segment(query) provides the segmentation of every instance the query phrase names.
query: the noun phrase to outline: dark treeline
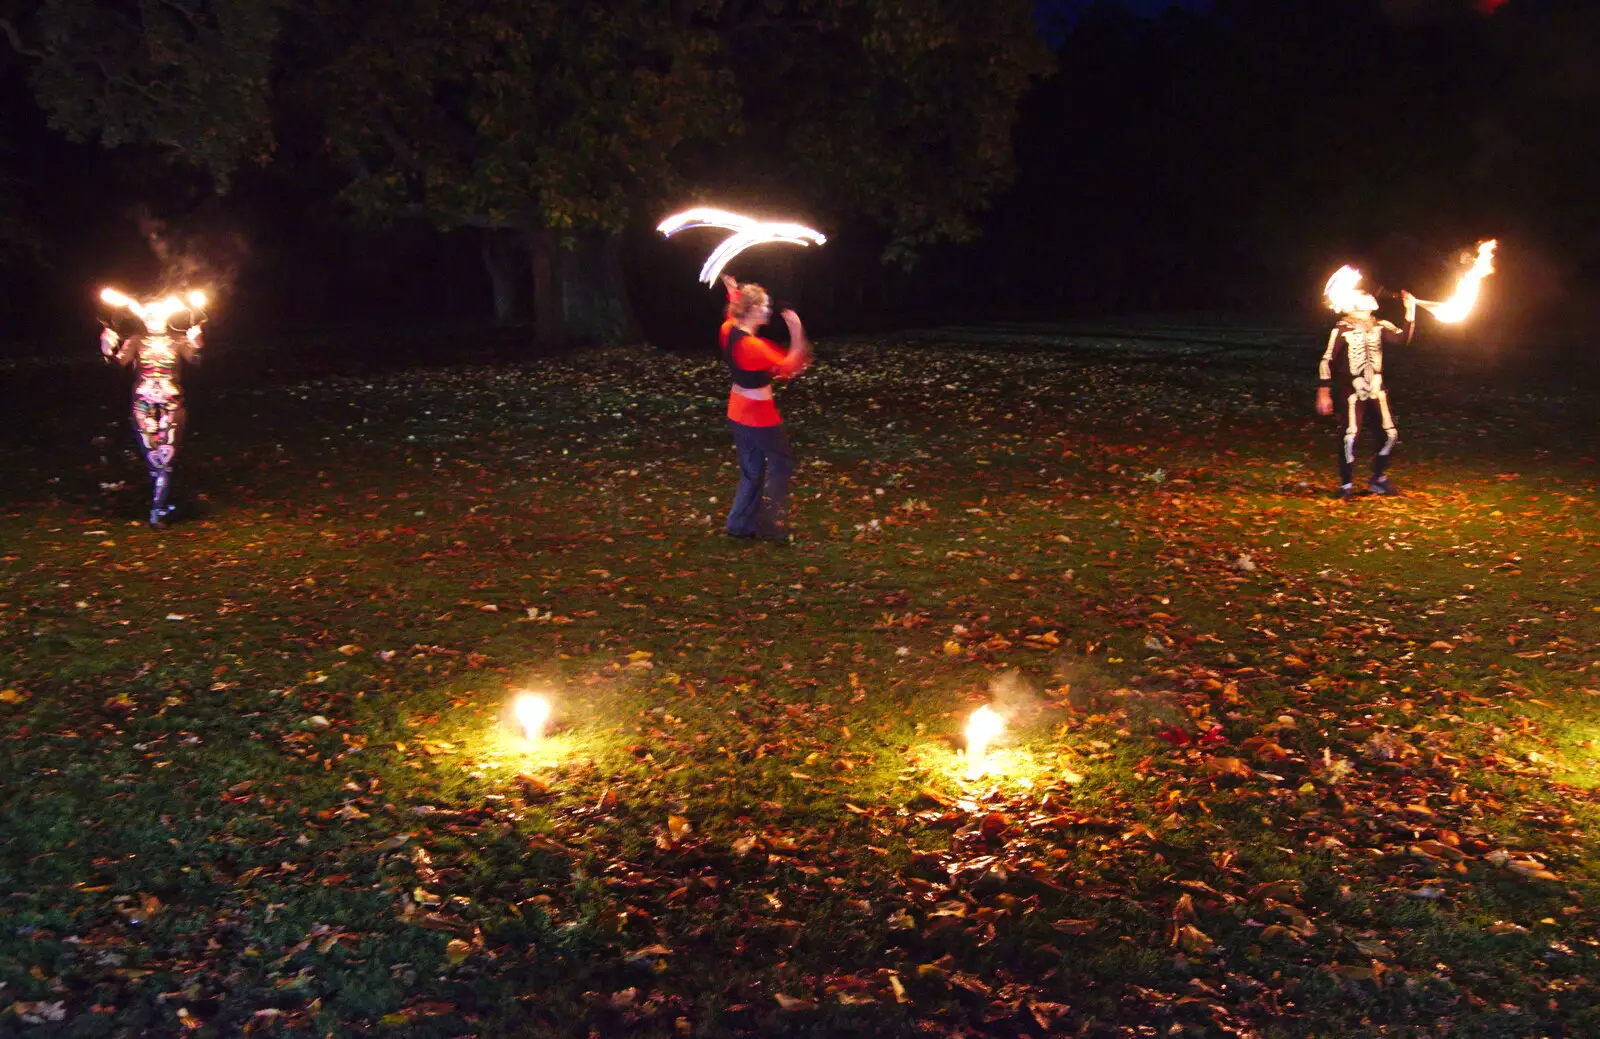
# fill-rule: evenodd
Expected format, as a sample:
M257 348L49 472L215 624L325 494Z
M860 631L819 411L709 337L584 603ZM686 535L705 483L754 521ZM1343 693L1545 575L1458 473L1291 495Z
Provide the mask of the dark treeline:
M1582 2L1519 0L1497 3L1221 0L1204 13L1174 10L1158 20L1132 17L1120 5L1099 4L1082 17L1059 50L1059 73L1027 97L1017 136L1019 179L992 211L980 244L937 253L926 299L958 299L971 308L986 300L1027 315L1141 311L1314 312L1323 275L1345 261L1357 262L1375 282L1428 295L1447 292L1463 249L1488 236L1502 240L1501 268L1488 301L1501 319L1585 322L1592 316L1600 269L1600 66L1588 59L1600 44L1600 7Z
M0 241L5 241L0 304L15 335L76 332L94 319L86 301L99 283L154 284L182 257L204 256L201 273L228 283L219 319L259 337L317 326L527 323L546 337L646 337L673 345L696 339L719 302L692 279L713 238L661 243L650 228L670 206L702 197L794 213L831 233L824 250L769 249L740 258L737 274L767 281L822 331L942 320L1174 312L1310 316L1325 273L1346 260L1363 264L1372 281L1429 295L1446 292L1462 249L1487 236L1503 242L1488 318L1576 328L1600 311L1600 63L1600 12L1581 0L1225 0L1148 19L1115 2L1090 6L1062 37L1053 67L1007 24L950 25L974 36L955 58L937 29L855 53L851 23L727 23L737 5L659 5L706 10L681 24L716 60L686 59L672 23L632 37L613 24L586 26L582 46L628 47L662 78L626 99L598 73L614 66L548 28L547 50L485 56L468 46L557 3L444 5L408 0L409 22L329 1L279 5L289 28L271 40L266 148L245 126L219 144L203 123L252 118L250 103L208 100L169 127L129 106L97 110L45 76L25 21L0 65ZM542 119L569 128L528 153L506 145ZM572 112L503 98L565 96ZM976 75L998 53L1006 81ZM69 12L117 5L49 0ZM488 29L452 12L483 9Z

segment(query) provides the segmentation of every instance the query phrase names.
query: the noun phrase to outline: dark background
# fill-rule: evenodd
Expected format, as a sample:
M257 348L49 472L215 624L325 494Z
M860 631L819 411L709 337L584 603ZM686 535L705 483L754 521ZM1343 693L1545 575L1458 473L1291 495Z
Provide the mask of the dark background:
M880 261L885 238L870 225L831 227L824 250L769 249L737 260L735 274L766 281L821 333L964 321L1176 314L1316 323L1322 279L1342 262L1361 264L1371 283L1438 298L1449 291L1464 251L1486 236L1501 239L1500 272L1491 281L1473 334L1580 345L1600 306L1600 5L1559 0L1217 0L1211 3L1041 2L1039 29L1055 48L1058 70L1025 96L1015 140L1017 176L982 216L979 239L927 248L910 268ZM336 199L337 179L311 161L246 168L223 197L205 180L127 150L71 143L49 129L30 99L21 62L9 54L0 64L5 150L0 156L25 244L8 252L0 273L0 306L10 350L80 350L94 330L93 293L107 282L134 287L156 275L153 238L198 240L233 273L211 332L263 343L318 330L362 329L366 334L491 326L494 312L477 230L441 232L422 222L364 225ZM673 348L700 343L721 302L693 278L713 238L661 242L644 223L625 235L626 286L643 338Z

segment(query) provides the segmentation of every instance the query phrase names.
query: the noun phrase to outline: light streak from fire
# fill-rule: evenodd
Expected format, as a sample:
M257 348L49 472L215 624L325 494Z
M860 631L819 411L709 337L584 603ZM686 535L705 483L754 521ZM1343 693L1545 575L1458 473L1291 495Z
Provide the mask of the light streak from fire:
M668 217L658 225L657 231L669 238L683 230L712 227L734 232L713 250L702 267L698 280L708 285L715 285L726 265L746 249L763 244L823 245L827 237L814 229L794 222L766 221L715 208L697 207Z

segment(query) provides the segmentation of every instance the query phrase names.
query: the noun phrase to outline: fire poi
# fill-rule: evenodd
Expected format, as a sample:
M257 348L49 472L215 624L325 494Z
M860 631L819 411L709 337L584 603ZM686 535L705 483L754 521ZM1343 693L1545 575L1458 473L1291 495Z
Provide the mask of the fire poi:
M1354 496L1353 477L1356 445L1362 425L1379 426L1384 436L1372 464L1367 490L1380 496L1396 494L1386 473L1399 437L1383 375L1383 347L1409 344L1414 337L1417 307L1428 309L1441 323L1461 322L1474 308L1483 279L1493 270L1494 239L1478 244L1474 265L1463 274L1451 299L1439 302L1419 300L1405 289L1399 293L1405 309L1404 328L1376 316L1380 305L1374 295L1362 287L1363 273L1346 264L1327 280L1324 291L1326 305L1339 315L1320 361L1316 408L1319 414L1333 414L1336 399L1344 411L1344 427L1339 455L1340 498Z
M966 774L969 779L979 778L987 772L986 756L989 745L1003 730L1005 720L987 705L983 705L974 711L970 717L965 732L967 765Z
M729 262L748 248L764 244L821 245L826 242L825 236L812 228L794 222L766 221L715 208L697 207L669 217L659 224L657 230L668 238L686 229L713 227L734 232L713 250L701 269L699 280L709 286L714 285Z
M207 297L199 289L140 302L110 287L101 291L100 300L113 307L127 311L142 322L144 331L124 338L107 322L99 340L106 361L133 367L136 373L132 395L131 418L142 456L153 484L149 523L155 529L165 528L175 508L169 501L175 458L181 442L186 417L180 379L182 362L199 363Z

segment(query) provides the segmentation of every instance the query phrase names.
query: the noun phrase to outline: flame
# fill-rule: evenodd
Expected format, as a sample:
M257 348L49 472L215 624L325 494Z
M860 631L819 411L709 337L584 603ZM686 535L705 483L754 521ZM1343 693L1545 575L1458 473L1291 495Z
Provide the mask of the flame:
M1341 314L1349 311L1358 303L1358 297L1367 294L1359 287L1364 275L1357 269L1346 264L1335 272L1327 281L1324 292L1326 301L1329 308Z
M762 244L823 245L827 237L814 229L797 223L765 221L715 208L697 207L668 217L659 224L657 230L668 238L682 230L705 227L714 227L734 232L712 252L701 269L699 280L713 286L727 264L746 249Z
M1470 269L1463 274L1451 298L1443 302L1418 302L1434 315L1435 319L1443 323L1458 323L1470 314L1478 298L1483 280L1495 270L1493 261L1497 240L1493 239L1478 243L1476 257Z
M109 305L127 308L137 313L142 309L136 301L114 289L107 287L101 291L100 296L101 300Z
M517 697L513 706L513 712L524 733L524 737L530 742L537 742L542 738L544 727L551 712L550 703L543 697L530 694L522 694Z
M101 290L100 299L108 305L125 308L144 321L147 331L154 335L166 334L171 318L180 311L189 310L191 318L191 325L198 325L194 313L204 307L207 301L206 293L199 290L189 291L184 297L174 294L158 299L140 302L112 288L108 287Z
M1004 719L986 704L975 710L970 717L965 731L968 778L976 778L985 772L984 760L988 746L1004 727Z

